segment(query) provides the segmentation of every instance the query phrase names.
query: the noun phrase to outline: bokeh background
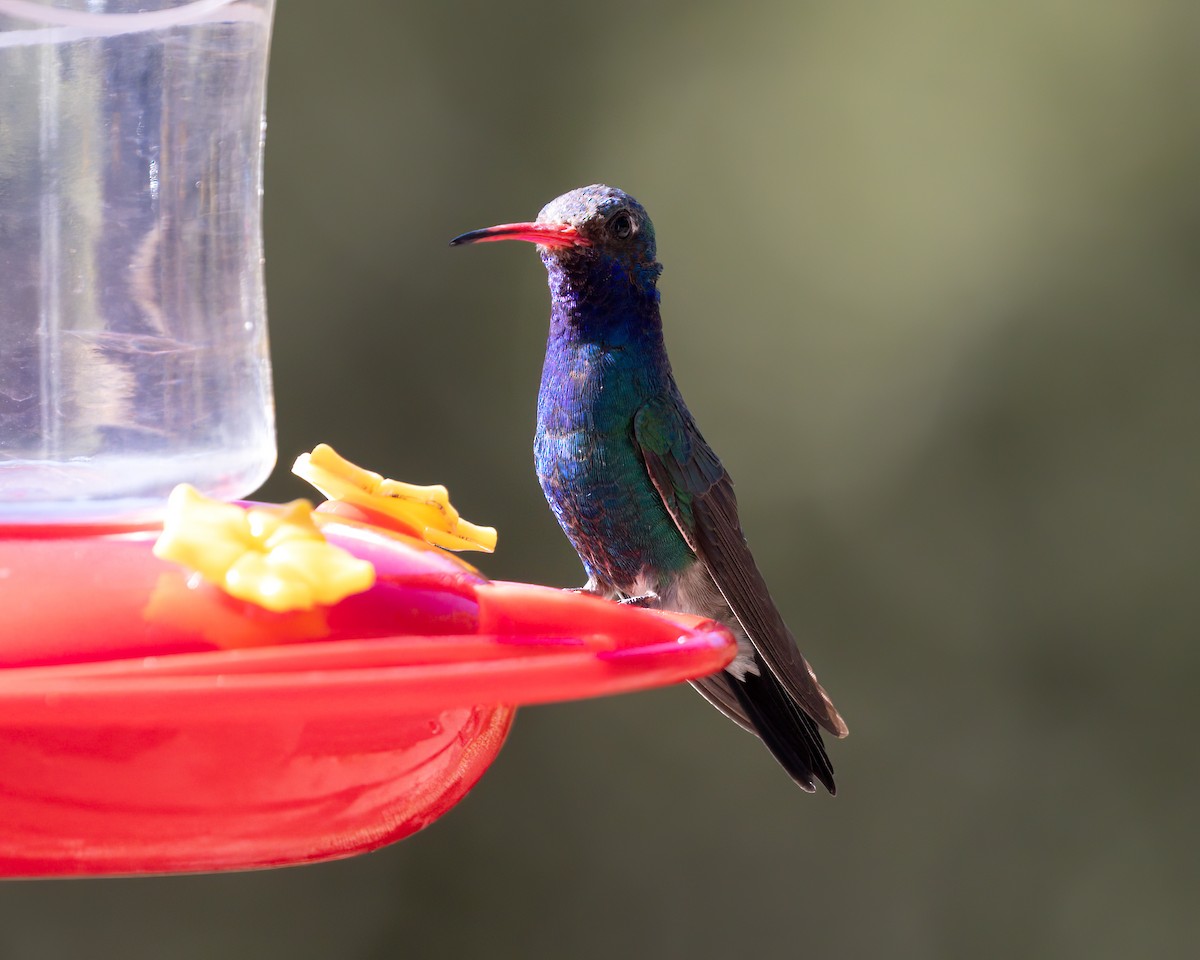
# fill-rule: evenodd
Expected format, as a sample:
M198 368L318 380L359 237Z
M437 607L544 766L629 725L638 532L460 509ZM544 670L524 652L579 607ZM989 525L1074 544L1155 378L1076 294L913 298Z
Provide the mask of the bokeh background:
M801 795L758 746L685 688L522 711L500 760L462 805L426 832L367 858L289 870L193 878L20 883L0 886L0 956L161 958L612 957L1182 958L1200 955L1197 573L1200 256L1200 8L1186 0L861 3L442 3L284 1L278 14L270 93L265 235L282 467L263 492L277 499L303 494L286 465L321 439L390 476L447 484L466 517L501 528L500 550L479 563L491 576L572 586L582 577L533 480L530 445L547 310L543 270L525 245L449 250L445 241L466 229L532 216L555 194L594 181L622 186L644 202L658 225L667 339L685 397L737 481L747 533L782 609L852 728L832 749L839 797Z

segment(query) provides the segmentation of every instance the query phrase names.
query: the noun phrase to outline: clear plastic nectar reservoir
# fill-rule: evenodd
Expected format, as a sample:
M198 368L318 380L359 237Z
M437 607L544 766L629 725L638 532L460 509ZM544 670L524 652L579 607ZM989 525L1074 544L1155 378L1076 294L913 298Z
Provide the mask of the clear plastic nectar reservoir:
M276 458L262 263L261 216L264 97L273 0L0 0L0 522L84 519L159 510L175 483L187 481L212 497L231 499L249 494L266 478Z

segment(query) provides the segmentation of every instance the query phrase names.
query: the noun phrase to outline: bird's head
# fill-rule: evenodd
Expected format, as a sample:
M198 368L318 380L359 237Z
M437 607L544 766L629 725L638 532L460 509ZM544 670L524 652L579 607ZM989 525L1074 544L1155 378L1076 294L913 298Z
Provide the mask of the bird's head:
M535 221L504 224L465 233L451 241L451 245L508 240L523 240L537 244L542 258L551 273L560 272L568 278L587 279L623 275L636 287L653 288L662 269L656 260L656 248L653 224L641 204L621 190L600 183L570 191L554 199L543 208Z

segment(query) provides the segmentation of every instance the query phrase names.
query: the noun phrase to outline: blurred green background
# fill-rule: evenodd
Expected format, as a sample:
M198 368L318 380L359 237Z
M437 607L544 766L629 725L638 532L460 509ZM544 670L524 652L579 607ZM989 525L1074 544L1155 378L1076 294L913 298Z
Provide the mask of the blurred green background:
M466 517L500 527L499 552L478 562L490 576L573 586L583 578L532 477L530 445L547 310L543 268L525 245L449 250L446 240L465 229L534 216L547 199L596 180L626 188L648 206L658 229L667 338L683 394L737 481L747 533L782 609L852 729L832 747L839 797L801 795L762 749L685 688L522 711L501 758L462 805L428 831L367 858L296 869L225 876L6 884L0 890L0 956L163 958L611 957L1188 957L1200 955L1197 578L1200 249L1200 8L1191 2L831 3L443 3L283 1L278 12L269 99L266 236L281 467L263 493L277 499L304 494L286 467L319 440L392 477L447 484Z

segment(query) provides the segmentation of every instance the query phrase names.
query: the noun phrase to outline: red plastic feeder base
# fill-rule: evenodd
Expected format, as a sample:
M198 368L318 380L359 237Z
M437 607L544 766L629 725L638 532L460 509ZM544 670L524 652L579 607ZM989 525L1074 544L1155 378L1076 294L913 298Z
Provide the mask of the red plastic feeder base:
M736 653L732 636L711 621L634 609L550 588L490 582L456 558L414 539L338 516L321 520L327 539L376 564L376 586L329 608L278 615L235 600L150 553L158 530L0 527L0 876L59 876L207 871L285 865L353 855L396 841L433 821L461 799L498 754L517 706L622 692L699 677L723 668Z

